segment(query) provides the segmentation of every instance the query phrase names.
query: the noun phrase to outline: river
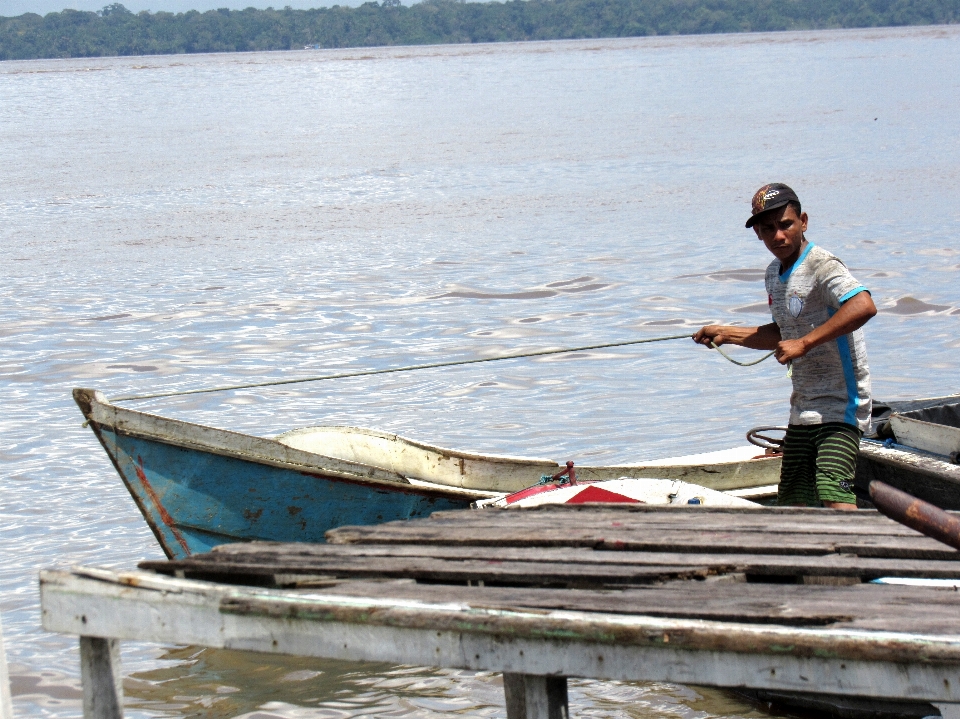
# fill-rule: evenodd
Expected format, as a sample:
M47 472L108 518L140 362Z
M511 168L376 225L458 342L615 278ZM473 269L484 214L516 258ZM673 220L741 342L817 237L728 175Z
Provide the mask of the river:
M44 633L39 626L36 574L39 568L80 564L125 568L162 553L69 396L73 386L92 386L111 394L193 388L692 332L704 322L769 322L761 276L770 256L744 224L753 190L770 180L792 184L810 215L809 239L838 254L871 291L881 312L866 328L875 395L885 399L957 393L960 341L960 27L920 28L0 63L0 273L0 379L3 389L0 514L0 603L18 716L80 716L76 641ZM314 423L365 425L456 448L599 463L624 462L734 446L750 426L785 422L790 381L773 361L745 370L685 341L442 370L150 401L139 408L263 436ZM129 643L123 653L129 716L297 718L505 716L497 675L301 660ZM671 685L574 681L570 712L581 717L760 717L766 713L720 691Z

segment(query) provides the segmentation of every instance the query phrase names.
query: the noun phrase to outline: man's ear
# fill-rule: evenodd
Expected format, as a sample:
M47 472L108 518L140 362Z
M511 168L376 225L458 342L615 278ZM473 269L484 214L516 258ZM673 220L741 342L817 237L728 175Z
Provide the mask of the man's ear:
M800 216L801 226L802 231L805 232L808 226L808 216L806 212L802 212Z
M759 227L755 224L752 228L756 235L758 239L762 239L760 236Z

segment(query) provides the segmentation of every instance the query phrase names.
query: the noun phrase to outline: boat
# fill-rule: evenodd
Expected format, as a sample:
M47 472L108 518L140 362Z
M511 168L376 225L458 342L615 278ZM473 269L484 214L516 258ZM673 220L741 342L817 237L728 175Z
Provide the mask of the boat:
M370 524L426 516L438 510L465 509L477 501L524 489L557 472L561 465L553 460L480 454L438 447L375 430L350 427L313 427L292 430L270 439L205 426L117 406L96 390L77 388L72 395L168 558L183 558L224 543L244 541L323 542L326 530L343 525ZM637 464L576 467L581 480L594 480L647 477L688 482L750 499L775 493L781 461L778 455L758 454L755 446L746 445L731 449Z
M861 441L855 485L865 492L871 481L879 480L946 510L960 510L960 394L951 396L874 404L874 432Z

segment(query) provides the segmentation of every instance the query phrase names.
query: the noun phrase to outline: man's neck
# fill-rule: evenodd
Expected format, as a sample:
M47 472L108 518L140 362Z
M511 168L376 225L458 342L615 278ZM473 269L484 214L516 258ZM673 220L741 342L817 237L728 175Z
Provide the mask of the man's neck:
M781 261L780 275L781 275L789 270L797 261L807 247L808 243L804 236L796 252L786 259Z

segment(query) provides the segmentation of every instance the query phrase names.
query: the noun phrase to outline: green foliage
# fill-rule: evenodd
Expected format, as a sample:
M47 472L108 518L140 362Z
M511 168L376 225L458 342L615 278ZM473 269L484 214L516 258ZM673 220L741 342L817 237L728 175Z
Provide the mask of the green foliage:
M119 3L108 5L98 13L67 10L42 16L30 13L11 18L0 18L0 60L16 59L297 49L307 46L334 48L361 46L460 43L713 33L960 23L960 0L510 0L484 3L449 0L428 0L406 8L397 0L385 0L382 4L367 2L357 8L335 6L310 10L281 9L171 13L132 13Z

